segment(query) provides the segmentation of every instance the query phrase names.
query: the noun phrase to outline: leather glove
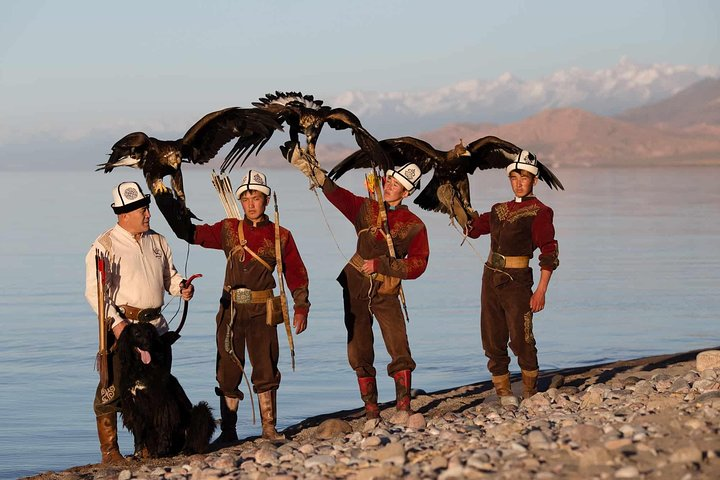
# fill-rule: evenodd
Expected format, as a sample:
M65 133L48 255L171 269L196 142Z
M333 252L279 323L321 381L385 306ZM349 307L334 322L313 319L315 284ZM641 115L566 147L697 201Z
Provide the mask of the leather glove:
M154 198L157 206L173 231L179 239L185 240L189 243L193 243L195 230L195 226L191 221L192 218L197 218L170 192L158 193Z
M454 189L450 184L442 184L437 190L436 194L441 203L445 206L447 212L452 220L456 219L465 232L468 230L470 222L472 221L473 215L477 216L476 212L460 198Z
M313 184L313 186L318 186L322 187L326 178L326 172L316 164L310 162L302 149L297 142L289 141L280 147L281 152L290 163L304 174Z

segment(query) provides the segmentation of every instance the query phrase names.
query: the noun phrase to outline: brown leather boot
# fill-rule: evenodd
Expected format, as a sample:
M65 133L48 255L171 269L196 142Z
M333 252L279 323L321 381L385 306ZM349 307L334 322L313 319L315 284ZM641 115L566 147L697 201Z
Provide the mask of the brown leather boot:
M496 393L500 399L501 405L511 405L518 406L518 400L513 394L510 381L510 373L498 376L492 375L492 382L495 388Z
M102 464L111 463L125 462L125 459L120 452L117 440L117 415L115 412L96 417L98 435L102 457Z
M221 396L220 399L221 425L221 432L217 439L212 444L216 446L231 444L238 442L238 438L236 430L237 412L240 399L231 397Z
M531 397L537 393L537 382L538 378L539 370L529 371L521 369L522 380L523 384L523 398L526 399Z
M403 370L395 373L393 376L395 382L396 392L396 409L399 411L406 411L410 412L411 370Z
M361 397L365 405L365 415L367 419L380 418L380 412L378 404L378 397L377 386L375 377L358 377L358 381Z
M282 441L286 440L286 437L276 431L277 412L276 405L276 390L270 390L258 394L259 405L262 427L262 438L273 441Z

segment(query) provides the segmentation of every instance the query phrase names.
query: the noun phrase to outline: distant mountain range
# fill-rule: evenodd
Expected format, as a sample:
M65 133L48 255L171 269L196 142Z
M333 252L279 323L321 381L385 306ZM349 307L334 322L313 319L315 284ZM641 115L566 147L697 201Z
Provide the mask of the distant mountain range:
M666 99L611 116L602 116L577 108L548 109L516 122L505 124L477 123L450 123L438 129L417 135L439 149L450 149L461 139L466 143L487 135L495 135L536 153L543 162L553 166L650 165L720 165L720 79L704 79ZM326 151L318 150L326 165L331 165L352 151L346 147L334 145L325 147Z
M612 117L601 116L578 109L556 109L546 110L518 122L502 125L451 124L420 136L438 147L449 148L461 138L467 142L486 135L495 135L537 153L540 159L550 165L579 165L583 166L664 164L687 165L720 165L720 79L705 79L669 98L646 106L629 110Z
M411 132L430 131L449 123L472 123L489 122L500 124L515 122L549 109L578 108L600 115L613 116L632 108L648 105L668 98L702 79L720 77L720 68L711 66L698 67L682 65L652 64L648 65L636 63L623 57L617 64L609 68L594 70L571 68L560 70L541 78L525 80L507 72L494 79L470 79L432 90L416 92L347 92L329 100L331 105L347 108L356 113L367 127L383 136L398 136Z
M507 73L491 81L469 80L432 91L418 93L398 92L383 93L346 92L326 102L330 106L347 108L357 114L365 127L379 139L407 135L423 138L439 149L450 149L461 139L467 143L485 135L495 135L537 153L541 160L551 165L625 165L666 164L720 165L720 68L661 65L641 66L623 58L615 67L594 71L567 69L538 80L523 81ZM176 127L161 127L152 119L140 119L127 123L131 128L99 124L93 130L68 136L59 131L45 130L22 136L0 131L0 170L29 170L41 168L88 169L105 161L113 143L132 130L142 130L160 139L179 138L190 125L206 112L191 112L176 118ZM323 165L330 167L357 148L347 131L338 132L326 127L318 144L318 155ZM263 168L273 168L287 165L276 149L288 135L279 133L259 155L248 160L247 164ZM228 147L218 154L224 157ZM184 168L208 168L188 165ZM219 159L210 163L216 168Z

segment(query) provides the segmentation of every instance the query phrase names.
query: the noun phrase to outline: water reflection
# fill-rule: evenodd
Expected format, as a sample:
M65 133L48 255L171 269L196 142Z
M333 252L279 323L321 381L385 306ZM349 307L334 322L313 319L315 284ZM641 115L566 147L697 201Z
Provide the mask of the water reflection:
M718 345L716 288L720 285L720 256L711 248L720 236L720 193L716 187L717 168L615 169L562 169L557 172L568 190L559 193L539 186L537 194L554 209L562 263L552 280L545 311L534 320L542 369L570 367ZM140 180L137 172L128 170L111 175L84 173L11 173L0 177L0 189L7 198L23 198L22 208L6 208L0 240L0 321L3 331L0 353L0 423L0 478L13 477L99 461L91 401L98 376L92 369L98 340L95 320L83 297L83 258L93 239L113 223L108 191L122 179ZM331 231L304 179L295 171L267 171L269 180L278 192L282 223L292 230L310 273L312 309L308 331L296 338L297 371L292 373L284 336L280 336L283 380L279 396L280 429L317 414L361 407L356 382L347 364L339 288L334 279L351 253L356 237L349 223L324 202ZM409 342L418 365L413 386L431 391L489 379L479 339L479 295L482 266L489 240L463 241L443 215L419 212L430 230L431 254L429 268L421 279L405 283L411 317ZM193 401L205 400L218 409L214 393L214 319L225 260L222 253L187 246L173 238L160 214L153 208L152 227L169 237L178 268L187 273L203 272L181 340L175 345L175 372ZM185 174L189 203L195 213L209 222L224 216L205 170L188 170ZM502 172L488 172L472 179L473 205L480 211L510 195ZM393 382L382 374L389 359L377 332L376 349L380 401L390 401L394 395ZM257 435L260 425L252 425L248 402L242 402L238 427L241 435ZM361 177L349 175L342 183L361 193ZM130 453L133 442L124 431L120 439L123 452ZM22 195L32 181L36 195ZM178 305L170 304L166 311L172 316Z

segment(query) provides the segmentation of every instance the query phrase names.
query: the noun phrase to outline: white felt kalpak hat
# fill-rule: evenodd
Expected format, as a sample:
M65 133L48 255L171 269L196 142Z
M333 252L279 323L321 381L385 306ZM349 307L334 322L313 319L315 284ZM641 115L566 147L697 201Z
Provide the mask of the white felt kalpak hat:
M395 178L409 193L413 193L416 189L420 188L421 184L420 180L422 173L419 167L413 163L408 163L395 170L391 169L387 169L386 176L389 178Z
M514 170L518 169L528 171L537 177L538 170L537 163L537 159L535 155L529 151L523 150L518 155L517 159L507 166L506 170L508 174Z
M114 202L111 206L116 214L127 213L150 204L150 194L144 194L139 184L135 182L123 182L112 190Z
M243 177L240 185L236 190L236 196L239 200L241 194L249 190L256 190L268 196L270 195L271 190L267 185L265 174L256 170L249 170L247 174Z

